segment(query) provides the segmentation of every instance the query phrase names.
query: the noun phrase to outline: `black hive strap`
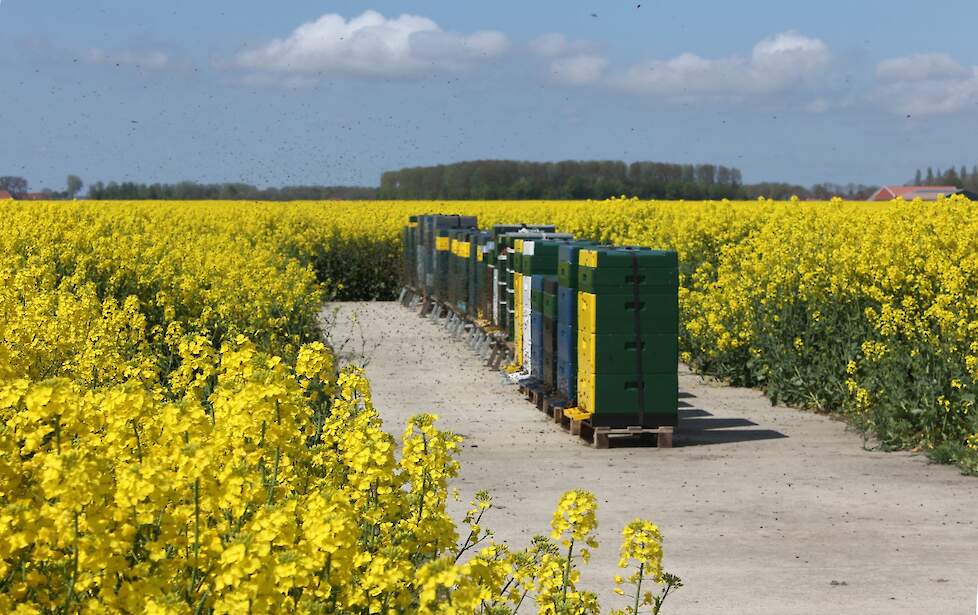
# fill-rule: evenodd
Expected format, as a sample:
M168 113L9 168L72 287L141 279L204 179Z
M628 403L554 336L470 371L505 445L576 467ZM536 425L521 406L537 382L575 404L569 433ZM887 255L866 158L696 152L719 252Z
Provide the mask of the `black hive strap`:
M634 310L634 323L636 350L636 366L638 378L639 426L644 428L646 407L645 400L645 385L643 363L643 357L644 343L642 335L641 322L640 281L638 265L638 254L634 250L631 254L632 260L632 274Z

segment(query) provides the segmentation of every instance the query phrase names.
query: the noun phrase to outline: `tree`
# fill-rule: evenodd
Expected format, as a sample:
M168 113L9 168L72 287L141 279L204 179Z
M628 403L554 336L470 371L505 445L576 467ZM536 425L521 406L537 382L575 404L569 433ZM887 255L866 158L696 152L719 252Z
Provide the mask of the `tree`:
M933 169L929 166L927 170L926 181L926 185L934 185L934 178L935 178Z
M67 178L67 190L69 198L74 198L81 190L84 185L82 179L75 175L69 175Z
M22 177L12 176L4 176L0 178L0 189L4 190L14 195L28 192L28 181Z
M914 181L913 185L919 186L922 182L922 173L920 169L917 169L915 174Z
M943 176L943 183L954 186L960 188L962 184L954 168L952 166Z

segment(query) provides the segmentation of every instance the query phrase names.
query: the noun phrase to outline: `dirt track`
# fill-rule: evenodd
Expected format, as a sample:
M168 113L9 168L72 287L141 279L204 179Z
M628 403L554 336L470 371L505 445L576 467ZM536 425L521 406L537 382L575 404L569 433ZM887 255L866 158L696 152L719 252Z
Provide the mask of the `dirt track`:
M497 373L489 371L464 343L450 341L447 332L394 303L350 303L328 306L323 312L333 323L330 338L349 352L366 355L376 404L390 432L399 436L409 415L424 411L439 413L441 427L463 435L462 472L456 482L465 503L479 488L491 490L495 504L486 524L494 528L498 539L522 548L534 533L545 533L560 493L581 486L598 495L599 547L584 572L584 585L599 592L604 611L623 604L611 592L621 528L638 515L658 523L665 536L665 565L687 583L667 604L665 612L678 614L735 613L803 614L818 613L974 613L978 568L978 479L963 477L953 467L930 465L922 455L865 451L862 438L832 418L772 405L759 392L708 383L684 370L680 376L683 404L675 449L635 448L591 449L550 422Z

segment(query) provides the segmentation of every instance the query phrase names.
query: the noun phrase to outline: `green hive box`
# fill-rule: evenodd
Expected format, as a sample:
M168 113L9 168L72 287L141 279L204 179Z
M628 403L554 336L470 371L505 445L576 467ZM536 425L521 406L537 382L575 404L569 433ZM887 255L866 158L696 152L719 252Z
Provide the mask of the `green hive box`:
M449 281L448 270L451 260L449 230L439 229L435 238L435 253L433 261L434 295L438 299L444 301L448 301L448 285Z
M558 277L560 285L569 288L576 288L578 283L578 270L579 266L575 263L564 261L560 261L558 264Z
M537 290L531 290L531 310L535 313L540 312L538 313L543 313L543 298L544 292Z
M510 269L515 273L522 273L522 255L514 246L509 253L510 265Z
M640 292L637 303L633 293L615 294L597 294L578 292L578 329L583 332L607 334L614 333L636 333L636 311L638 315L642 336L656 333L678 335L679 318L678 295L674 292Z
M590 241L578 240L579 241L568 242L560 247L558 258L558 266L557 273L560 286L568 288L576 288L578 281L578 270L579 250L584 249L598 247L598 244Z
M585 292L596 293L615 293L632 292L637 285L639 291L678 292L678 268L646 268L635 271L629 268L596 268L579 266L578 273L578 289Z
M534 255L526 255L524 254L522 258L523 273L526 275L546 275L556 273L558 263L555 257L541 257Z
M605 374L638 372L638 354L641 347L641 365L642 373L665 373L676 372L678 368L678 340L676 334L643 334L641 342L636 341L634 333L627 334L584 334L578 336L578 366L582 371L593 374Z
M678 374L674 372L665 374L647 374L640 378L634 374L605 374L597 375L578 373L578 406L593 413L589 420L593 426L619 427L640 426L647 427L676 426L678 421ZM644 383L644 421L640 416L641 406L639 392L640 383Z
M585 248L580 251L578 257L578 264L585 267L600 268L665 268L674 269L678 268L678 256L675 251L657 250L640 247L616 247L609 247Z
M543 305L542 310L545 318L556 320L557 318L557 299L556 295L550 294L545 292L543 295Z
M523 273L530 275L551 275L556 274L560 246L572 240L572 236L567 234L551 234L545 239L533 239L531 250L524 249L523 260Z

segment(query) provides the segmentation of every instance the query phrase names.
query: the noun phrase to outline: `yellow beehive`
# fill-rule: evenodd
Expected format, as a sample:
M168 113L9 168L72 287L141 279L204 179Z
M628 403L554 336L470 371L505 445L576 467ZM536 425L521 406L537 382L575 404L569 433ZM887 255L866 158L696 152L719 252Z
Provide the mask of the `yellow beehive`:
M579 361L581 347L580 342L582 334L586 332L593 332L596 330L597 318L597 310L596 295L592 293L579 292L577 305L578 327L578 343Z
M514 291L515 309L514 320L515 324L514 329L514 338L515 356L514 363L518 366L522 367L523 348L522 323L523 310L522 306L523 300L522 280L523 276L519 273L514 273Z

